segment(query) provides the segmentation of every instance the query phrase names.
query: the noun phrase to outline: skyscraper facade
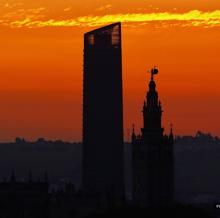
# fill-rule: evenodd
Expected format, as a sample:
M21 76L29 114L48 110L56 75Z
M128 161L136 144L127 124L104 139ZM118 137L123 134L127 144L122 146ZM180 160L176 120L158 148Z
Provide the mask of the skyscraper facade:
M164 130L161 126L162 108L160 101L158 99L158 94L156 90L156 84L154 80L154 74L158 74L158 70L154 68L151 72L151 79L149 83L149 89L147 92L146 99L143 106L143 127L141 130L141 134L136 135L133 127L132 140L132 154L133 158L132 162L133 178L133 200L136 205L141 206L164 206L173 202L174 186L174 170L173 147L173 137L172 126L169 136L163 134Z
M123 153L123 114L122 91L122 60L121 37L121 23L117 23L86 33L84 36L84 66L83 89L83 163L82 182L84 191L103 193L110 193L116 197L119 198L123 197L124 193Z

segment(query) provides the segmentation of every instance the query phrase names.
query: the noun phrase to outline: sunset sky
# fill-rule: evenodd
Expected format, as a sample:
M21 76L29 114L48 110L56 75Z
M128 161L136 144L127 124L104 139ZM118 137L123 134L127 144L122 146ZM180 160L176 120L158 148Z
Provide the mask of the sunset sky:
M72 141L80 141L82 130L82 93L83 59L83 34L88 31L113 22L122 21L123 47L124 130L125 139L128 140L128 129L135 123L137 132L142 126L142 115L141 111L150 75L146 72L154 66L159 67L159 73L156 77L157 87L164 111L163 116L163 125L167 132L172 122L175 135L195 134L198 129L220 136L220 7L219 0L81 0L0 0L0 137L0 141L11 141L18 136L31 140L43 137L50 139L60 139Z

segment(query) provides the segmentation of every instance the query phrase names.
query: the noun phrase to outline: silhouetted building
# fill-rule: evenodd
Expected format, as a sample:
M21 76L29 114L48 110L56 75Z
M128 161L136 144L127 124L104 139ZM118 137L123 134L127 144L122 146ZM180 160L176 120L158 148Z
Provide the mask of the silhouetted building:
M110 192L117 199L121 199L124 195L123 156L123 116L122 93L122 62L121 39L121 23L116 23L111 25L89 32L84 35L84 64L83 99L83 173L82 177L83 189L89 192L106 193Z
M149 91L147 92L146 101L143 106L143 121L144 126L141 130L141 134L137 136L136 135L133 128L132 140L133 172L133 199L134 203L140 206L159 206L172 203L174 191L174 175L173 138L172 127L169 137L163 134L164 130L161 126L162 107L160 101L158 101L158 94L156 90L156 85L153 76L159 72L154 68L151 73L152 73L151 80L149 84Z
M45 218L49 217L49 204L48 183L45 181L33 181L30 172L29 175L29 182L20 182L16 180L14 173L12 173L10 181L6 181L0 182L0 217L15 218L13 217L31 218L29 217L36 218Z

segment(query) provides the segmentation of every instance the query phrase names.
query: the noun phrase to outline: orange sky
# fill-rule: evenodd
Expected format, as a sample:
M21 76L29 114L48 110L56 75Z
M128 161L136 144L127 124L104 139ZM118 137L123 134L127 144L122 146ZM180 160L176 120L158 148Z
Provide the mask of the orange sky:
M169 124L173 122L175 134L194 134L198 130L209 132L220 136L220 41L220 11L219 0L127 0L85 0L81 1L65 0L10 0L6 1L0 0L0 71L1 75L0 86L0 97L1 101L0 110L0 141L11 141L17 136L24 137L29 140L33 140L39 137L76 141L81 140L82 116L82 93L83 33L103 25L117 21L123 21L123 75L124 97L124 122L125 138L128 139L127 130L134 121L137 130L142 126L142 116L141 111L146 92L149 76L146 71L156 65L160 72L156 77L157 87L164 111L163 118L163 125L167 131Z

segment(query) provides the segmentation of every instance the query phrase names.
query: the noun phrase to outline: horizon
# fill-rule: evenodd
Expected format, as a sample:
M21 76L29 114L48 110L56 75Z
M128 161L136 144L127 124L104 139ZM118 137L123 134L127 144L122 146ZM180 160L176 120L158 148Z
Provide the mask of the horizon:
M145 97L150 76L147 71L156 65L160 72L155 78L157 89L164 113L162 125L167 133L172 122L174 130L174 135L194 135L198 130L210 133L215 136L220 136L220 118L218 114L220 107L219 69L220 47L220 12L217 0L206 1L202 3L198 0L186 1L181 0L177 3L173 0L144 1L130 2L126 0L120 0L116 2L112 0L105 1L101 4L96 0L87 0L82 3L74 3L69 0L58 1L16 0L7 0L0 3L0 46L2 47L0 69L2 76L0 83L1 104L0 111L0 141L12 141L18 136L30 140L41 137L53 140L58 139L65 141L81 141L82 136L82 104L83 52L83 34L116 21L122 21L123 92L124 112L124 139L127 140L127 132L134 122L136 130L142 128L142 116L141 111Z
M16 140L21 140L22 143L36 143L42 140L45 142L53 142L51 143L58 142L64 143L77 144L82 144L82 141L69 141L60 139L56 139L44 138L40 137L30 140L25 139L27 138L20 137L16 137L16 138L10 141L0 141L0 144L6 144L11 143L15 144L17 143ZM218 140L220 140L220 138L218 136L211 134L213 133L206 132L202 132L199 130L198 130L192 135L174 135L174 140L185 137L191 137L196 138L198 134L199 133L200 133L205 136L211 136L213 139L217 137ZM127 144L127 143L129 144L131 143L131 139L127 140L128 138L127 136L127 139L124 139L124 143Z

